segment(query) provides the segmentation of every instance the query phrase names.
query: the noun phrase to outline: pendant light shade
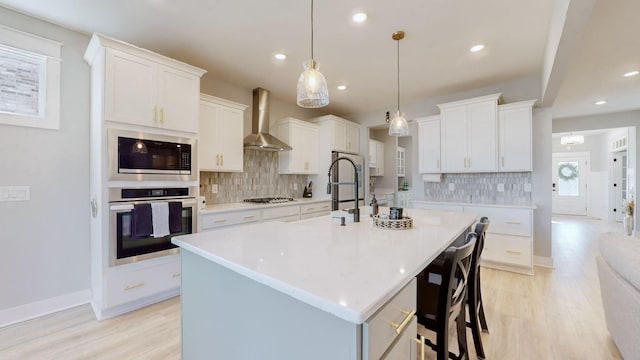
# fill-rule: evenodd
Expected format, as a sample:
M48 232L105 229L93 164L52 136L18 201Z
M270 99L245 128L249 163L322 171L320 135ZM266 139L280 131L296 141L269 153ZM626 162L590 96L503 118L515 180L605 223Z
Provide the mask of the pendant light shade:
M297 105L306 108L317 108L327 106L329 103L329 97L328 88L325 77L323 75L319 70L319 63L313 59L313 0L311 0L311 59L303 63L304 70L298 79L297 90Z
M398 94L397 98L398 102L398 109L394 117L391 121L389 127L389 136L405 136L409 135L409 130L408 123L404 116L404 114L400 112L400 65L399 44L400 40L404 38L405 33L402 31L397 31L392 34L392 39L397 41L397 66L398 80L397 84L398 88Z

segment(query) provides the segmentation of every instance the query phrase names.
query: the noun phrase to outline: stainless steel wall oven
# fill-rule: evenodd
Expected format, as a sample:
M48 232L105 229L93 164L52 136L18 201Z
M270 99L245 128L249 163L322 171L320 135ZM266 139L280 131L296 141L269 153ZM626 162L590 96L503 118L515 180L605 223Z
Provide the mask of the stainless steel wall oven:
M178 248L171 243L171 238L175 236L197 232L197 213L198 209L196 197L197 187L148 187L126 188L109 188L109 262L110 266L119 265L166 255L178 252ZM142 223L156 220L151 217L156 216L150 212L154 203L158 206L165 202L175 214L165 213L175 220L170 229L175 230L166 234L157 234L157 228L150 232L138 231L136 227L140 228ZM150 209L145 213L144 208ZM149 221L143 218L147 216Z

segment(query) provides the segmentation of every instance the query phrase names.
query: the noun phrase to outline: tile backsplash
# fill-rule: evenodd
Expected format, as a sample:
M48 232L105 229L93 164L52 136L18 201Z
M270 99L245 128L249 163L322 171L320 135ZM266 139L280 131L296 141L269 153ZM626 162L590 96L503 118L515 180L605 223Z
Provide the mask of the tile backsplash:
M513 173L480 173L458 174L443 174L443 179L440 183L425 182L424 187L424 199L430 201L443 201L469 203L526 204L531 204L531 192L525 191L525 184L531 184L531 172L515 172ZM498 191L501 186L503 191Z
M278 170L278 153L276 152L244 149L244 171L240 173L218 172L200 172L200 196L205 195L207 204L231 203L240 202L247 198L275 196L301 198L304 188L308 183L306 175L279 175ZM218 184L218 193L213 195L211 189L214 184ZM298 190L293 190L296 185Z

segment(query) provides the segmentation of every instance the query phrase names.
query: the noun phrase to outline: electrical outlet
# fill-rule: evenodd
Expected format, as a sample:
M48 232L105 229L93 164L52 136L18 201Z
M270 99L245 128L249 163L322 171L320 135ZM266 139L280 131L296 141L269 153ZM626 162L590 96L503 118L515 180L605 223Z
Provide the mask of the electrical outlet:
M504 186L504 184L500 183L498 184L497 185L497 192L503 192L505 191Z
M0 188L0 201L30 201L30 186L6 186Z
M217 194L219 190L218 188L218 184L212 184L211 191L212 194Z
M455 191L455 185L454 183L450 183L449 186L449 191Z
M293 185L293 190L296 191L298 190L298 185L299 184L295 183Z
M524 186L524 192L532 192L532 185L528 183L525 183Z

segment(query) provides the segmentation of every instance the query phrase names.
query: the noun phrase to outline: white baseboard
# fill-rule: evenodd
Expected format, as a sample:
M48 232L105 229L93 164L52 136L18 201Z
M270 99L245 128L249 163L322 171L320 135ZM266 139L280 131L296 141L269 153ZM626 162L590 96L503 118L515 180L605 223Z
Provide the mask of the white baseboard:
M551 257L534 256L534 266L537 266L550 268L554 268L553 259L552 257Z
M91 298L91 289L87 289L76 292L22 305L4 310L0 310L0 328L6 326L31 319L42 316L73 307L89 303Z

